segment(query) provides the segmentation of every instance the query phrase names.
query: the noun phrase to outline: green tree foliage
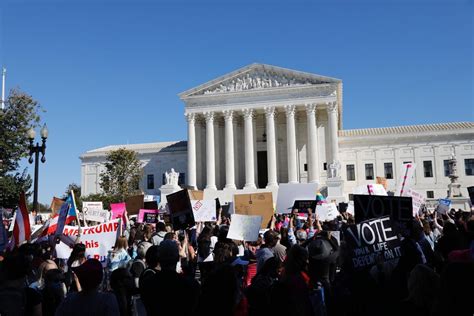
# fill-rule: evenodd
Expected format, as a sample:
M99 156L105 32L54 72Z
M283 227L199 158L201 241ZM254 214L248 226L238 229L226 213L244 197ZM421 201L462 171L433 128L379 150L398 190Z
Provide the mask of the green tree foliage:
M137 157L137 152L123 148L121 148L107 154L105 165L105 170L100 175L100 184L102 189L106 195L118 197L123 200L127 197L136 194L139 190L139 183L143 173L140 162Z
M19 193L22 189L26 192L31 188L31 178L26 172L26 167L23 171L19 171L19 163L21 159L28 156L28 147L29 141L27 135L28 128L35 128L39 125L41 108L38 103L29 95L17 89L12 89L5 103L5 109L0 112L0 206L8 208L12 208L16 206L18 202Z

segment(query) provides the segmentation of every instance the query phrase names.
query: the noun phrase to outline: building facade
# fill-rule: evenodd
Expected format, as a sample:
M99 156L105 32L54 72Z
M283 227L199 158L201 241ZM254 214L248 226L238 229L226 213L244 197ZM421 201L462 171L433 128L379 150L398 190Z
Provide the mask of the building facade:
M239 192L271 191L276 194L279 183L299 183L316 182L324 188L331 168L345 182L343 187L345 199L349 199L355 187L374 182L377 176L388 178L388 190L395 190L402 164L406 162L417 163L414 189L428 197L445 197L449 179L447 175L447 159L454 153L458 160L459 180L463 189L463 195L467 196L466 187L474 183L474 123L468 122L347 130L343 130L343 97L342 80L263 64L252 64L179 94L184 103L188 132L187 147L179 151L180 161L166 161L165 155L159 160L160 166L153 167L162 172L172 167L181 172L185 172L186 184L190 187L205 190L209 196L216 196L225 201L231 200L232 194ZM83 191L93 186L94 181L84 176L90 170L84 164L84 158L92 159L97 150L83 154ZM161 151L149 155L163 155Z
M184 185L186 180L185 171L187 167L186 141L180 141L178 142L169 142L123 145L112 145L88 151L80 156L81 164L81 195L85 196L102 192L100 185L100 175L104 170L104 165L106 161L106 157L108 152L121 148L136 151L138 158L141 162L143 170L143 177L138 187L146 194L155 195L161 194L159 188L164 182L164 173L172 168L180 172L180 183Z

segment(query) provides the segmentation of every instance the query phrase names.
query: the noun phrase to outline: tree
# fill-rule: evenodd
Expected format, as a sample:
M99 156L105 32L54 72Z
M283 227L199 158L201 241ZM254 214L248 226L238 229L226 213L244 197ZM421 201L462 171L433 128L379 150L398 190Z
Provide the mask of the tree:
M17 206L19 193L22 189L26 192L31 188L31 178L26 172L26 167L22 172L18 171L20 159L28 156L28 149L29 141L27 136L27 132L29 128L38 126L40 121L40 114L41 108L38 103L29 95L17 89L12 89L5 103L5 109L0 112L0 206L11 208Z
M123 148L121 148L107 154L105 165L105 170L100 175L100 186L106 195L117 196L123 200L127 197L139 192L139 183L143 173L140 162L137 157L137 152Z

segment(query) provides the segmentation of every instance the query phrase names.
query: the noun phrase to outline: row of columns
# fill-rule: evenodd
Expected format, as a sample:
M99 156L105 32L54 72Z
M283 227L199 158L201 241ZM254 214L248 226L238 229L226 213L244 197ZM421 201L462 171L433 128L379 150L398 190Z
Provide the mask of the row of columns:
M318 145L317 134L316 104L305 104L307 119L307 134L308 142L307 146L308 176L308 182L317 182L319 173ZM264 107L266 122L268 181L267 188L278 187L275 121L276 111L275 106ZM254 135L253 120L255 116L255 109L249 108L241 111L244 119L245 165L245 188L255 189L254 150ZM284 107L286 119L288 166L288 183L298 183L295 114L295 105L288 105ZM226 181L225 189L236 189L235 180L234 151L234 134L233 127L235 110L223 110L225 125L225 147ZM206 189L216 190L214 128L215 112L204 112L204 116L206 124ZM195 127L196 113L187 113L186 117L188 122L188 186L196 189L196 146ZM327 103L330 142L331 146L331 157L333 161L338 161L338 129L337 102Z

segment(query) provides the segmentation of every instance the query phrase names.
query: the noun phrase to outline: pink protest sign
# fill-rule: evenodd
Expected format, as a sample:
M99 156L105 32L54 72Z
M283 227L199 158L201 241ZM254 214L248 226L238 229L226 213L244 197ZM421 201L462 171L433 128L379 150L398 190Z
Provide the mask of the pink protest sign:
M126 203L122 202L123 203L111 203L110 206L112 214L112 219L121 218L123 215L126 209Z
M156 223L158 216L158 211L156 210L144 209L140 209L139 212L137 220L138 223Z

